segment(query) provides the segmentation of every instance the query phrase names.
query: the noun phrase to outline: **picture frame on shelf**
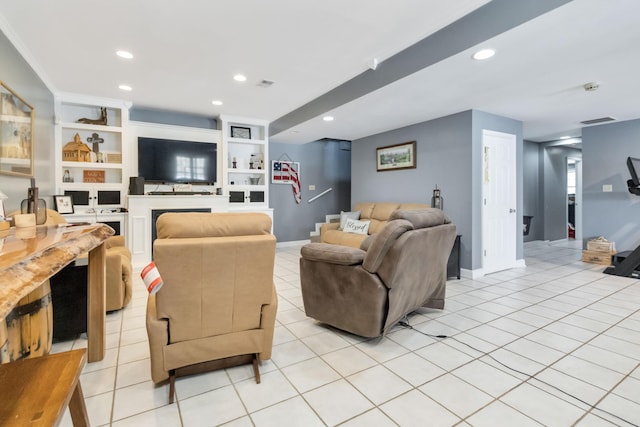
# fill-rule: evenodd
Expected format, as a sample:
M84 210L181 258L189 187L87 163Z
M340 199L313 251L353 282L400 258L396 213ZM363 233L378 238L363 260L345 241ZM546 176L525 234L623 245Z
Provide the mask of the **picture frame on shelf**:
M416 168L416 140L408 142L376 148L376 161L377 171L383 171Z
M54 206L56 210L61 214L74 214L74 209L73 205L72 196L68 195L54 195Z
M33 177L33 145L34 123L34 108L2 81L0 81L0 174L29 177Z
M235 126L231 126L230 129L231 137L234 138L251 139L251 128L247 127Z

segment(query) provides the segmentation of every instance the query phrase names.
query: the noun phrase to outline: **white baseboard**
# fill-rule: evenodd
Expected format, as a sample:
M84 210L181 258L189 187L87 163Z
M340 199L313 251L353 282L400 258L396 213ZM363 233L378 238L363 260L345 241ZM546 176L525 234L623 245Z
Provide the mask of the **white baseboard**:
M461 269L461 277L469 279L476 279L492 273L485 273L484 269L480 268L481 269L468 270L470 269ZM517 259L514 264L510 267L505 268L505 270L512 268L521 268L526 267L526 263L524 259Z

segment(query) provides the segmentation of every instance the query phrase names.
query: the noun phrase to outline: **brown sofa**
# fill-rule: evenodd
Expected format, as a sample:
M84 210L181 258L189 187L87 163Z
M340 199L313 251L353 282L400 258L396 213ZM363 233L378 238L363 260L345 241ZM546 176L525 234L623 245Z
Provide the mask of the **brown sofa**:
M360 221L370 221L368 235L375 234L382 230L388 221L391 214L398 209L408 210L428 208L430 205L414 203L396 203L388 202L376 203L365 202L354 205L353 212L360 211ZM340 223L327 223L321 225L320 234L320 242L359 248L367 235L356 234L345 232L339 229Z
M456 227L440 209L427 208L416 210L397 210L392 213L383 229L370 238L362 249L347 246L322 243L309 243L301 249L300 267L301 287L305 311L308 316L343 330L365 337L376 337L384 334L407 314L421 307L444 308L447 261L456 236Z
M268 215L257 213L165 213L157 219L157 238L154 243L154 259L164 283L157 294L148 296L147 313L147 328L150 350L152 380L157 383L170 378L170 402L173 395L173 386L176 376L229 366L240 363L253 363L257 382L259 382L258 361L271 358L277 303L277 296L273 279L276 239L271 233L271 220Z

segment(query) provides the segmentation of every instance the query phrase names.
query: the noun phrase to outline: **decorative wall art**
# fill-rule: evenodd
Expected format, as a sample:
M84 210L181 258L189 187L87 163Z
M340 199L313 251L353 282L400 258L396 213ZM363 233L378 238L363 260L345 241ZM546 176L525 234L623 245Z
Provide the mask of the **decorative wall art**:
M299 205L302 199L301 195L300 172L300 163L298 162L278 160L274 160L271 167L272 183L277 184L291 184L293 189L294 198Z
M4 174L30 177L33 176L33 134L34 108L7 86L4 82L0 81L0 173Z
M55 209L61 214L70 214L74 213L73 203L72 201L72 197L67 195L55 195L54 198Z
M377 171L383 171L403 169L416 168L416 144L415 140L410 142L382 147L376 148L376 159Z

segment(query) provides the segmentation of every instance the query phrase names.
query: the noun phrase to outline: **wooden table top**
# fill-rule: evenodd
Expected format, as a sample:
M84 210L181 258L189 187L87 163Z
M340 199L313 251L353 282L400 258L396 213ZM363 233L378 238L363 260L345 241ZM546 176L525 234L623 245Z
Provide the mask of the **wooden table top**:
M4 318L18 303L25 296L80 255L97 247L105 240L114 234L111 228L103 224L76 226L65 224L60 225L29 227L0 231L0 319Z

